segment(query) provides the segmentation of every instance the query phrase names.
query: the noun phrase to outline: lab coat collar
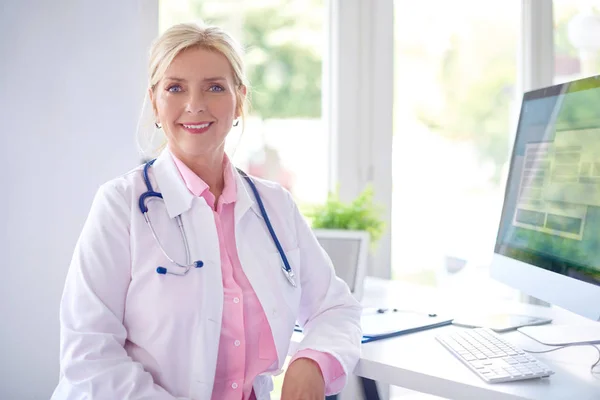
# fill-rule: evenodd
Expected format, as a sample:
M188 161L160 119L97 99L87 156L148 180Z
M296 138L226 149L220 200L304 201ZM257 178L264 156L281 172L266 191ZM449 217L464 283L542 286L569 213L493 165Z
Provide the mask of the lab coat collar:
M180 174L174 161L168 150L164 149L154 163L152 167L157 186L154 189L162 193L163 198L169 217L173 218L187 211L191 208L194 196L189 190ZM228 167L234 169L234 173L237 189L237 197L234 210L236 224L246 212L250 209L258 216L262 218L259 207L255 200L251 189L245 180L234 167L232 163L228 163Z
M234 211L235 217L235 223L236 225L244 214L250 209L258 216L262 219L262 214L249 185L246 181L232 164L230 164L230 168L234 168L234 175L236 180L237 190L237 198Z
M174 161L168 150L164 149L154 163L152 167L158 188L154 189L162 194L169 217L174 218L191 208L192 203L194 196L189 190L180 174Z

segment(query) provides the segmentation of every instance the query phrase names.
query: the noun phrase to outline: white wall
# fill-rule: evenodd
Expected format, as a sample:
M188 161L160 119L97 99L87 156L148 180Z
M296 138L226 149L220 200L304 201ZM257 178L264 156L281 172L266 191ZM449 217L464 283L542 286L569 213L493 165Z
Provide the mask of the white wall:
M0 205L5 212L0 221L3 227L0 243L2 258L0 286L0 399L48 399L57 382L59 338L58 308L64 280L73 248L97 187L103 182L128 170L138 163L134 134L144 92L148 46L158 31L157 0L105 0L101 1L61 0L4 0L0 6L0 128L2 139L0 158L2 195Z

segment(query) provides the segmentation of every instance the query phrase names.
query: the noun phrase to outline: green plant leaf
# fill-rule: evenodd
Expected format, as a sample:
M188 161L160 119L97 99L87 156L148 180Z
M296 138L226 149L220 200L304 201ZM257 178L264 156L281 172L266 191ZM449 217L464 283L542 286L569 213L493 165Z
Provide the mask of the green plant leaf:
M311 220L313 229L365 230L370 234L372 245L376 244L381 237L385 228L385 224L381 217L382 211L382 207L374 203L374 192L372 186L368 185L351 203L343 203L339 198L339 188L334 192L329 193L328 197L325 203L311 207L306 213Z

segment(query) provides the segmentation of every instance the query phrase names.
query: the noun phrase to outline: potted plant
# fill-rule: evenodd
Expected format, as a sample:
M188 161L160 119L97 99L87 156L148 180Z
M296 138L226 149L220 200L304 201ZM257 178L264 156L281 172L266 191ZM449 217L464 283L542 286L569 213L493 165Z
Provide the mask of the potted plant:
M371 245L375 245L383 233L385 225L380 216L381 212L380 206L374 203L372 186L368 185L352 202L347 203L340 201L338 191L329 194L326 202L322 204L315 206L307 213L312 222L312 229L318 229L365 231L369 233Z
M363 281L367 271L369 250L374 248L384 231L385 225L381 217L381 208L373 201L373 188L369 185L351 202L340 201L338 192L330 193L325 203L313 207L305 213L311 220L311 226L321 245L329 255L335 268L337 276L346 282L357 299L362 298Z

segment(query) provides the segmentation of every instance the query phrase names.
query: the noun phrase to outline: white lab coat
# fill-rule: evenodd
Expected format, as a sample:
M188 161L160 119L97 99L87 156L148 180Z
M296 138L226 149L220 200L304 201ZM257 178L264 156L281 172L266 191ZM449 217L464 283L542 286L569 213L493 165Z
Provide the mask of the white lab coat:
M148 201L149 215L168 255L180 263L186 263L184 246L174 216L181 215L190 246L191 260L203 260L204 267L190 270L186 276L162 275L156 273L157 266L171 266L156 244L138 206L139 196L147 190L143 180L141 167L103 185L98 192L76 247L67 277L60 309L61 335L60 380L52 398L57 400L96 399L187 399L210 400L214 381L223 309L223 292L218 238L212 211L203 198L192 195L181 178L169 153L163 152L150 169L150 178L155 190L163 193L164 201ZM236 171L237 199L235 206L235 231L237 248L242 267L262 305L272 332L277 352L277 362L253 383L257 399L268 399L272 386L271 375L279 373L285 360L296 319L304 328L306 334L298 350L310 348L331 354L342 364L347 377L351 374L359 357L360 341L360 307L342 281L335 276L330 260L319 245L289 194L277 184L254 178L269 217L299 283L297 289L290 285L281 270L280 256L269 234L251 190Z

